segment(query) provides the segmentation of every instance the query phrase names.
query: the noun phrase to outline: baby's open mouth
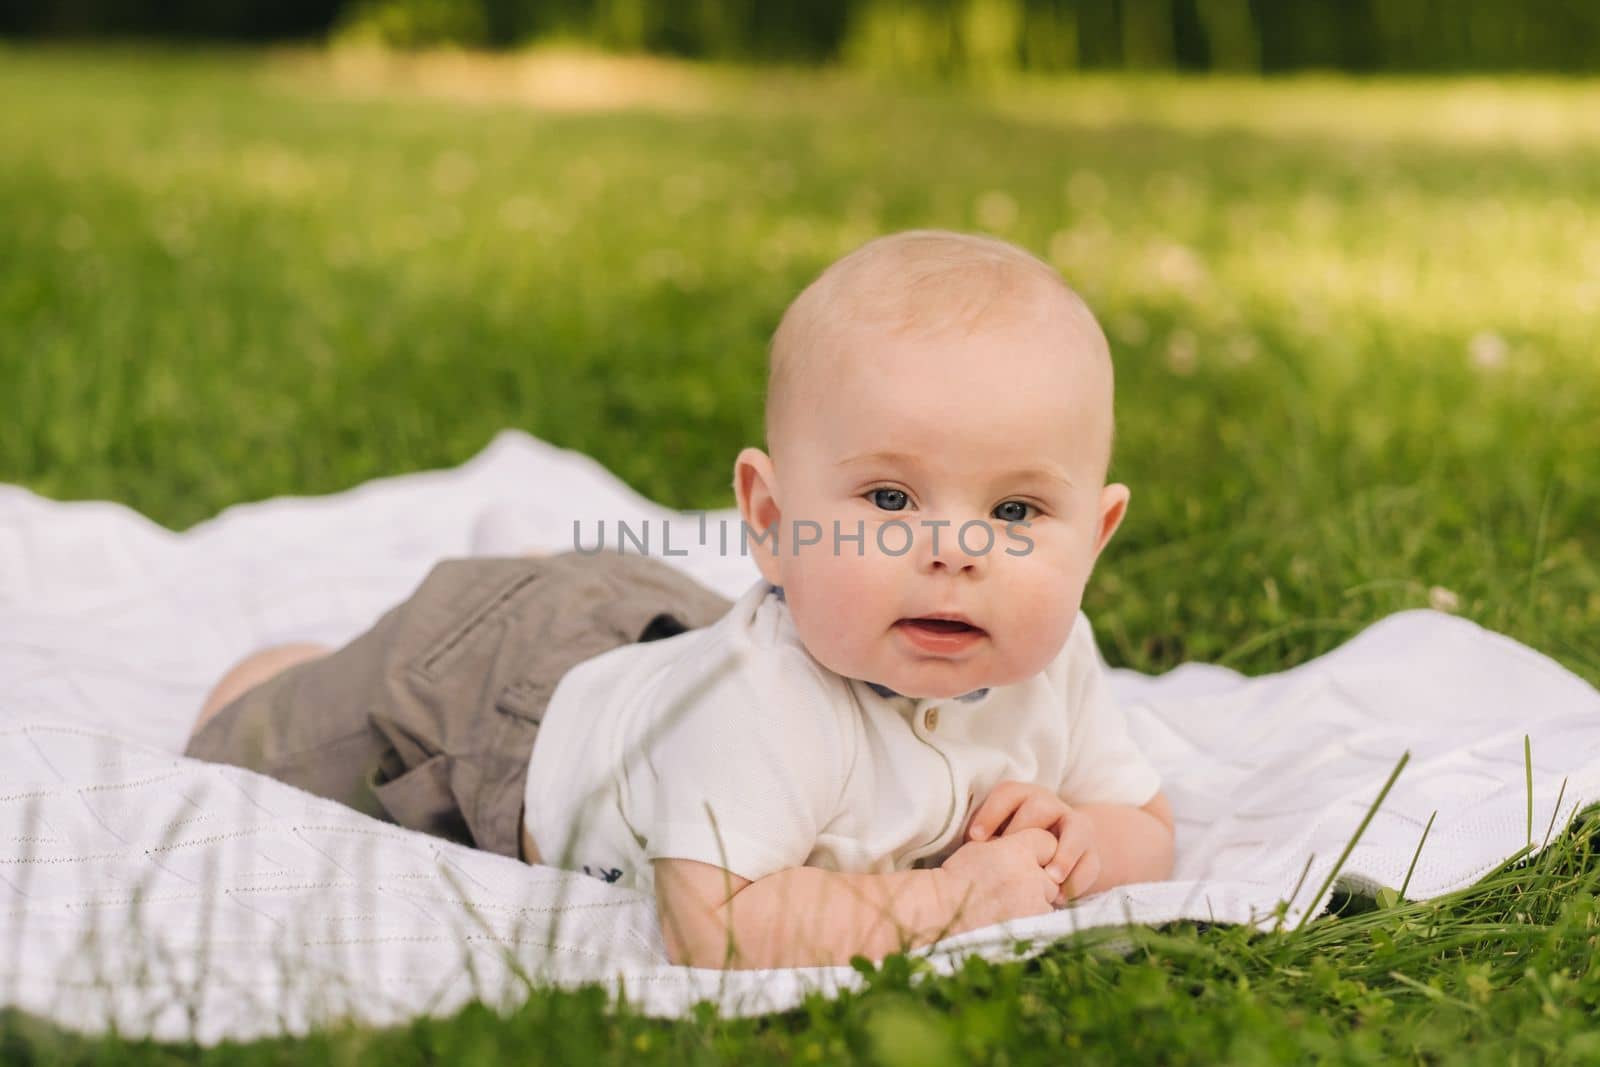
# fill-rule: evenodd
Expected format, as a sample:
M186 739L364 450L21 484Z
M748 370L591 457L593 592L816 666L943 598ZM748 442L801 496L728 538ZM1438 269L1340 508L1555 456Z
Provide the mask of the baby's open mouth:
M958 620L923 618L900 619L902 624L914 626L936 632L945 633L953 633L969 631L981 633L981 629Z

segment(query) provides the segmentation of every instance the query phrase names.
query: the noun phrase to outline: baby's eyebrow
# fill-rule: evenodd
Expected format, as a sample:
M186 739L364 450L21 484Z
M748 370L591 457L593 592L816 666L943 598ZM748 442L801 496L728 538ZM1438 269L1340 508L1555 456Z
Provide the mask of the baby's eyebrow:
M879 450L850 457L837 461L837 466L873 461L892 463L900 463L910 466L918 466L920 462L917 456L907 453L889 450Z
M1033 479L1059 482L1070 488L1075 488L1074 483L1063 474L1053 470L1041 467L1034 467L1013 471L1003 476L1004 481Z
M868 462L896 463L915 468L921 468L921 459L913 454L891 450L879 450L846 458L838 461L836 466ZM1050 467L1036 466L1011 471L999 476L1001 481L1041 480L1058 482L1070 488L1075 488L1075 484L1064 473Z

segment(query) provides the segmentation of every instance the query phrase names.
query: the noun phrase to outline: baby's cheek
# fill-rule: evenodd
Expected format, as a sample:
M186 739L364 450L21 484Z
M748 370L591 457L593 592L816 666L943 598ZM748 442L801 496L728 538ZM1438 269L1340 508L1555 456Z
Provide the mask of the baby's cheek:
M833 672L849 677L862 676L866 664L860 661L869 647L866 626L868 615L859 609L859 594L853 594L847 584L813 582L805 588L804 600L790 595L791 614L800 638L813 658Z
M852 547L845 546L838 557L819 558L806 563L804 575L808 591L815 594L816 615L831 619L834 625L863 625L888 609L885 605L893 602L892 588L885 581L881 566L875 566L871 558L856 559ZM812 550L818 553L831 553L831 548L818 545Z
M1052 610L1047 606L1030 603L1021 610L1004 611L1004 621L993 629L993 668L997 675L995 684L1014 684L1042 672L1064 645L1070 630L1061 626L1060 617L1063 613L1060 609ZM1029 595L1043 598L1043 593Z

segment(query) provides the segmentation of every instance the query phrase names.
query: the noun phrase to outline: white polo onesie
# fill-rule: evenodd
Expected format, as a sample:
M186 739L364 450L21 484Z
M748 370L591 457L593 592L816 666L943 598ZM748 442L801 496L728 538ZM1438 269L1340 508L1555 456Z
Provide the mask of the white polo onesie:
M780 589L758 579L715 624L662 639L621 646L570 667L552 693L530 759L523 818L544 862L653 893L652 858L687 858L722 867L751 881L793 866L876 873L938 865L961 844L968 819L995 783L1009 779L1045 784L1072 803L1145 804L1159 790L1159 776L1128 735L1122 711L1111 698L1088 618L1080 611L1063 649L1044 671L1024 681L948 698L911 698L866 681L842 677L817 663L800 642Z

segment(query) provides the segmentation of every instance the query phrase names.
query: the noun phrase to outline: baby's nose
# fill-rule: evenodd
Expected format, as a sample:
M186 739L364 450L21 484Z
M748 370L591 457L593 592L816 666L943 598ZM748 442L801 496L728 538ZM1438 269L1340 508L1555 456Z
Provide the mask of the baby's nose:
M958 571L978 569L983 566L988 553L993 550L993 530L987 523L969 521L962 523L951 522L931 523L923 530L924 561L929 566Z

